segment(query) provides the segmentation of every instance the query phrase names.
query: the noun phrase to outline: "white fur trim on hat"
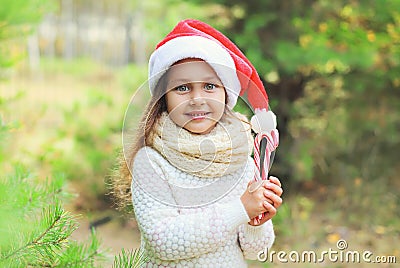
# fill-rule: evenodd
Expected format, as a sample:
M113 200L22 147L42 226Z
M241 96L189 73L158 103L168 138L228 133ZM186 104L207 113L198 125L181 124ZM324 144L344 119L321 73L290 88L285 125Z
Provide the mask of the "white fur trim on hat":
M204 37L198 36L182 36L170 40L155 50L150 57L149 64L149 83L151 94L153 94L158 81L165 72L175 63L180 60L188 58L198 58L207 62L214 70L220 79L224 86L228 97L227 104L228 108L233 108L235 105L241 89L241 86L237 75L234 61L230 55L229 52L216 42Z

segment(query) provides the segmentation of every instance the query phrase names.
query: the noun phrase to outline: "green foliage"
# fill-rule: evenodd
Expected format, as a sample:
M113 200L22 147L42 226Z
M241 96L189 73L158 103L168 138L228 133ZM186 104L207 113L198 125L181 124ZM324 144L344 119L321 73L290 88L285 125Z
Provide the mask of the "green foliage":
M346 125L348 121L348 116L343 105L348 97L343 87L343 82L341 76L332 76L327 84L326 79L316 79L308 83L304 90L304 96L296 101L293 105L293 115L292 120L289 125L289 130L294 139L289 158L294 168L293 179L298 180L310 180L314 178L318 169L328 176L327 179L338 175L341 167L337 165L345 159L335 159L339 155L345 152L351 153L349 140L342 138L348 135ZM322 144L325 146L314 146ZM319 180L324 181L323 177ZM336 160L332 163L332 159Z
M271 105L278 116L278 126L281 131L281 143L274 168L283 176L293 181L308 181L312 180L326 183L346 181L358 177L368 180L390 177L392 185L395 179L396 153L400 148L400 141L397 137L400 122L399 107L400 39L400 0L368 1L339 1L311 0L293 1L290 5L284 1L249 1L221 0L217 2L226 8L226 18L230 20L224 30L242 49L255 66L261 77L265 78L269 96L272 101Z
M63 209L62 201L68 199L72 196L65 191L65 177L60 175L44 181L34 176L22 165L13 163L14 170L10 175L3 174L0 178L0 267L99 267L105 257L100 248L101 245L93 229L89 241L82 243L72 240L70 236L78 227L77 217ZM137 267L147 259L140 251L128 252L124 250L115 258L114 267ZM9 136L9 127L3 121L0 130L0 142L3 142L5 137ZM4 147L0 147L0 159L5 154Z
M116 268L138 268L143 264L149 261L143 250L126 251L123 249L119 255L115 256L113 266L111 267Z
M15 1L0 0L0 5L3 7L0 11L0 17L2 22L6 25L10 25L14 26L21 25L25 25L28 23L33 23L38 22L41 17L45 11L48 11L49 3L45 1L35 0L25 1L27 0L13 0ZM7 36L3 33L13 34L11 32L5 31L7 29L2 29L3 31L2 37ZM22 28L18 30L23 30Z
M94 234L88 243L84 244L68 240L72 233L77 227L76 217L62 208L61 201L66 195L63 189L65 180L62 176L56 177L50 181L44 182L37 179L21 166L16 165L14 173L0 178L0 220L0 266L7 267L45 266L52 267L93 267L94 261L104 258L99 250L99 244Z
M96 266L96 257L98 257L100 253L99 252L100 242L97 238L95 234L94 230L92 230L92 235L91 235L89 243L81 244L75 241L71 241L67 249L63 252L63 256L60 259L57 265L60 267L98 267L98 263ZM100 259L103 259L102 255Z
M21 58L24 51L24 47L21 47L19 43L12 40L16 39L20 39L28 34L33 30L33 26L38 23L43 14L51 9L51 1L33 0L15 0L11 1L5 0L0 0L0 71L4 68L10 68L17 60Z
M399 25L399 15L400 1L390 0L378 3L374 1L355 2L339 1L334 2L316 1L312 9L317 11L307 18L294 18L294 24L299 32L299 45L296 53L305 55L302 63L295 62L297 70L310 78L303 98L296 100L291 126L293 136L300 130L309 135L297 135L297 142L311 145L310 151L313 161L310 168L315 172L310 176L303 172L296 172L296 176L331 178L338 176L344 179L360 176L364 179L371 180L393 175L394 160L387 148L399 148L400 140L393 138L400 120L398 103L400 83L392 71L400 72L400 65L398 59L398 46L399 38L394 32ZM321 127L313 130L309 129L316 124ZM306 158L300 156L301 162L307 163ZM280 62L286 57L281 53ZM291 54L297 49L293 46Z

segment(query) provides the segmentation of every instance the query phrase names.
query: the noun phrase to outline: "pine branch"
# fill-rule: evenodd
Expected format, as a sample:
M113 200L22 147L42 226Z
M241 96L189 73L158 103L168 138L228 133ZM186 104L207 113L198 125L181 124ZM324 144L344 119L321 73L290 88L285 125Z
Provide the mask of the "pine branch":
M72 217L67 214L58 203L57 205L50 206L42 212L42 216L43 220L36 225L45 227L45 230L36 235L31 234L32 237L28 243L17 249L11 252L3 258L5 260L19 256L21 258L28 255L31 257L37 255L28 253L33 250L37 252L41 258L36 258L36 262L41 262L45 259L50 260L54 259L59 253L62 247L62 245L76 228L76 224Z
M112 267L115 268L138 268L145 263L148 262L148 257L143 250L139 249L127 251L124 250L126 249L122 249L122 252L118 255L114 257L114 262Z
M101 260L100 259L104 258L103 254L99 250L100 242L96 236L94 229L92 231L89 244L79 244L75 242L70 244L70 245L63 254L58 263L57 266L64 267L89 267L87 266L93 267L94 265L93 263L95 259Z

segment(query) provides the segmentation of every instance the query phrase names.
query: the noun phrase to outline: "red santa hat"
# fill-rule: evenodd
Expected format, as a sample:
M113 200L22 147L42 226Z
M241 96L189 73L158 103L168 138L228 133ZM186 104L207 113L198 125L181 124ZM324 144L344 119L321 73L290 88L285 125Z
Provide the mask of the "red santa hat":
M214 70L219 77L224 86L227 93L227 106L232 109L236 104L238 96L247 95L248 101L254 110L258 118L252 118L253 129L257 132L266 128L274 129L276 125L276 121L275 116L269 112L268 97L261 80L257 72L254 67L246 57L233 42L220 32L209 25L200 21L191 19L187 19L179 22L175 27L156 47L149 60L149 84L151 93L153 93L160 78L173 64L180 60L188 58L196 58L201 59L208 63Z

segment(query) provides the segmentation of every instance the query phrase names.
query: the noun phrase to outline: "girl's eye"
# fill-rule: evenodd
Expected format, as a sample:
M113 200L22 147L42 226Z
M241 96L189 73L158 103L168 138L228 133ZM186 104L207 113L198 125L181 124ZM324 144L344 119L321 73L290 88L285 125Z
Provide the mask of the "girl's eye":
M214 84L206 84L205 87L206 90L212 90L216 88L217 86Z
M175 88L175 90L179 92L185 92L189 90L188 86L186 85L181 85Z

